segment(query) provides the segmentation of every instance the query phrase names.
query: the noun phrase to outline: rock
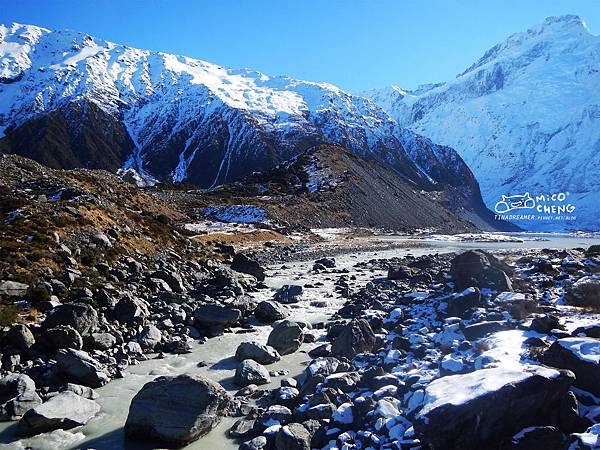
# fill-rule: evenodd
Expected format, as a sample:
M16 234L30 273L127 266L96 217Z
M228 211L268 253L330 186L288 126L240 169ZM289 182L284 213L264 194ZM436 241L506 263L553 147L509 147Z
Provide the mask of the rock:
M589 324L591 325L582 326L575 329L572 333L573 337L582 335L595 338L600 338L600 324Z
M171 271L160 270L155 272L151 276L151 278L160 279L167 283L171 290L176 293L181 293L186 290L182 279L180 275L175 272Z
M260 364L255 361L250 359L246 359L239 364L235 373L235 382L241 386L246 386L251 384L260 385L270 383L271 379L268 370Z
M42 433L58 429L70 429L75 427L84 425L98 413L100 409L100 405L94 401L81 397L70 391L65 391L51 398L46 402L27 411L19 422L17 428L17 434L21 436L28 436Z
M274 296L274 300L281 303L286 304L298 303L303 292L303 287L298 285L285 285L278 289Z
M34 382L28 375L12 373L5 376L0 379L0 421L13 420L17 420L30 409L42 403L41 399L36 392L36 387Z
M265 272L264 270L257 261L251 259L245 255L238 252L234 257L231 267L234 271L251 275L255 277L257 281L261 282L265 280Z
M51 350L57 350L63 348L72 348L78 350L83 349L83 339L77 330L71 326L65 325L61 325L48 329L43 332L41 341L45 346Z
M59 306L50 312L42 324L43 328L48 329L63 325L72 327L82 336L88 335L95 331L98 327L98 316L96 311L91 305L83 303L71 303Z
M29 286L26 284L13 281L8 280L0 282L0 297L9 298L22 298L26 296L28 291Z
M315 264L318 264L323 266L327 268L333 268L336 266L336 262L335 258L329 257L325 257L319 259L315 261Z
M505 448L512 450L541 450L562 449L567 448L566 443L566 436L557 428L553 426L531 426L523 429L513 436L510 443Z
M154 446L162 445L180 447L195 441L206 434L219 423L230 400L226 391L218 384L207 378L197 375L181 375L176 377L168 376L159 377L148 383L136 394L131 403L125 427L126 436L152 441Z
M240 361L250 359L262 364L271 364L280 360L280 355L274 348L267 345L263 345L256 342L243 342L238 346L235 357Z
M290 423L280 428L276 435L275 442L275 448L278 450L311 450L311 436L307 429L301 423Z
M587 276L581 278L574 283L571 287L566 289L565 296L566 302L571 305L583 307L592 307L596 308L600 307L600 278Z
M268 338L267 345L268 345L276 349L280 355L286 355L297 351L300 347L303 341L303 331L301 326L296 322L288 320L283 320L274 324L273 328Z
M535 317L532 322L529 328L533 331L543 334L548 334L552 330L560 327L560 323L558 317L548 314Z
M104 366L94 359L88 353L81 350L67 349L62 349L57 352L57 367L62 372L70 379L89 387L99 387L107 383L110 380L104 370Z
M203 327L215 325L219 325L224 327L228 327L236 324L243 317L239 309L224 307L226 306L214 305L201 305L194 313L194 320L197 325Z
M387 278L390 280L407 280L411 278L414 274L414 270L406 266L401 266L388 269Z
M562 400L574 380L573 372L556 370L539 366L524 366L523 369L502 368L484 369L462 375L451 375L434 380L425 389L424 405L417 414L414 423L414 427L421 442L430 449L477 448L492 448L504 439L511 436L526 427L551 422L553 413L559 409Z
M77 384L71 383L67 383L64 388L64 391L69 391L75 393L75 394L88 399L93 400L99 397L99 396L92 388L85 386Z
M455 284L458 289L464 289L469 287L490 288L501 291L512 291L512 284L507 274L512 274L512 269L487 252L480 250L470 250L459 255L452 259L450 272Z
M228 435L234 438L243 437L249 435L253 429L255 424L255 420L239 419L234 423L228 431Z
M120 323L128 323L143 319L144 318L149 316L149 309L146 302L137 298L129 296L126 296L117 302L114 308L115 316Z
M594 338L578 337L566 338L555 341L544 353L542 359L544 364L558 368L571 370L576 375L575 386L588 391L596 395L600 396L600 360L600 341Z
M266 448L268 442L266 437L262 436L258 436L250 440L243 443L239 446L239 450L261 450Z
M114 347L117 343L116 337L109 333L92 333L89 339L89 342L92 348L102 350L107 350Z
M99 246L108 248L112 247L112 244L110 240L107 235L101 232L95 232L90 235L90 241L95 244Z
M157 345L161 343L162 339L162 334L160 330L155 326L151 324L144 326L138 336L138 341L142 348L153 349Z
M466 339L470 340L474 340L485 336L489 334L504 330L510 328L510 324L505 321L485 321L466 326L462 331Z
M254 312L254 314L260 321L268 323L272 323L281 320L286 319L290 315L289 311L287 307L277 302L273 301L261 301L257 306Z
M8 342L21 351L26 351L35 343L35 339L32 333L26 325L20 324L16 324L11 327L7 334L7 338Z
M470 287L460 292L452 295L447 301L447 309L446 311L449 316L454 316L463 317L465 313L468 309L481 306L481 291L476 287Z
M342 331L332 343L332 355L346 357L350 359L354 358L357 354L370 352L374 349L376 341L375 335L368 322L363 319L353 319Z
M598 256L600 256L600 245L598 244L594 244L596 245L592 245L586 250L585 255L589 257Z

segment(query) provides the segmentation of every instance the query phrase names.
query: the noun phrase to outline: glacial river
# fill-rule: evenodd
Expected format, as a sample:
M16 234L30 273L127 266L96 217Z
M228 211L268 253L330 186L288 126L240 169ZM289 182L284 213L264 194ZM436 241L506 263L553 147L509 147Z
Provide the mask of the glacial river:
M16 423L0 423L0 449L23 449L30 447L46 450L89 448L101 450L144 450L152 448L151 443L141 443L125 440L123 429L131 400L144 384L158 376L187 373L204 375L220 383L233 393L239 389L232 383L236 363L233 357L240 342L250 339L265 343L272 326L257 324L252 332L239 334L229 333L194 346L192 353L181 355L169 355L162 359L152 359L128 368L126 377L112 381L107 385L97 390L102 411L85 426L67 431L60 430L17 441L14 434ZM336 257L337 269L350 269L348 275L356 275L356 285L360 286L374 277L386 275L380 271L357 270L352 267L358 262L378 258L387 258L411 254L415 256L431 253L444 253L476 248L489 249L530 248L563 248L586 247L600 243L600 239L589 237L550 235L542 235L544 241L530 240L523 242L456 242L442 238L438 240L410 239L403 237L389 236L376 238L397 242L415 243L415 248L406 248L378 251L357 252ZM276 289L285 284L323 284L317 287L305 289L304 300L292 306L290 318L315 323L328 319L345 301L335 293L334 283L340 274L332 273L315 274L311 270L312 262L294 262L269 267L266 283L271 289L252 294L259 300L270 299ZM189 450L204 449L214 450L237 449L239 443L227 437L227 431L236 419L226 417L211 433L185 448ZM290 376L300 375L309 359L307 352L321 343L303 345L300 351L283 357L279 362L268 366L269 370L287 370ZM318 308L309 306L312 300L326 300L327 306ZM282 377L272 377L272 383L260 388L271 388L278 387ZM324 332L314 329L316 336L321 336ZM198 367L199 362L208 363L203 367Z

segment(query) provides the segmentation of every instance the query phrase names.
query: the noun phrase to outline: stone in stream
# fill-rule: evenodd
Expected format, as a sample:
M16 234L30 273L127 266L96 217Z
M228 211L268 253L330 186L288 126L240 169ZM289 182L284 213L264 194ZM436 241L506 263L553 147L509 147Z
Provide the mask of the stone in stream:
M276 435L275 442L275 448L278 450L311 450L311 436L308 430L300 423L290 423L280 428Z
M506 264L500 261L492 255L482 250L469 250L455 257L451 262L450 274L453 279L457 289L464 289L469 287L490 288L501 291L512 291L512 284L507 275L512 274L512 269Z
M251 275L255 277L257 281L261 282L265 280L265 270L260 265L257 261L251 259L245 255L238 252L234 257L231 267L234 271Z
M17 420L30 409L42 403L41 399L36 392L36 387L34 381L28 376L24 374L10 373L0 379L0 421L11 420Z
M98 328L98 316L96 311L91 305L83 303L72 303L58 306L50 312L42 324L43 328L48 329L60 326L72 326L80 335L85 336L90 334Z
M238 366L235 373L235 383L241 386L245 386L253 384L258 385L266 384L272 382L268 370L260 364L255 361L250 359L245 359Z
M240 343L236 351L235 357L240 361L250 359L262 364L271 364L280 360L280 355L274 348L267 345L263 345L253 341L251 342L244 342Z
M100 409L100 405L94 401L80 396L70 391L65 391L51 398L46 402L31 409L24 414L17 427L17 434L21 436L28 436L42 433L58 429L70 429L75 427L84 425L98 413Z
M125 432L128 437L151 441L156 445L174 446L178 447L187 445L205 435L219 423L230 400L229 395L220 385L209 379L199 375L180 375L175 377L171 376L159 377L143 386L132 400L125 426Z
M241 319L242 315L239 309L224 307L226 306L214 305L203 305L198 307L194 313L194 320L197 325L203 327L216 325L226 327L234 325Z
M374 349L376 341L375 335L368 322L364 319L353 319L341 332L333 341L331 350L333 355L346 357L350 359L354 358L357 354L370 352Z
M432 449L471 448L490 448L526 427L540 424L551 423L555 411L560 410L561 404L574 380L574 374L569 371L561 371L539 366L525 366L515 369L502 367L478 370L469 374L445 376L432 381L426 388L422 407L416 416L414 426L417 436L426 447Z
M106 384L109 380L108 376L105 372L104 366L94 359L86 352L81 350L67 349L62 349L57 352L56 360L58 369L66 376L69 381L75 381L86 386L95 388Z
M299 285L285 285L276 291L274 296L274 300L281 303L286 304L298 303L303 293L303 287Z
M254 312L255 317L263 322L270 323L285 319L289 317L290 313L287 307L277 302L273 301L261 301L257 306Z
M299 349L303 341L303 331L301 326L299 323L289 320L283 320L274 324L273 328L268 338L267 345L268 345L276 349L280 355L285 355L293 353Z
M594 338L580 337L573 338L566 338L555 341L544 353L542 359L543 363L547 365L563 369L568 369L575 373L576 379L573 385L588 391L600 397L600 341Z

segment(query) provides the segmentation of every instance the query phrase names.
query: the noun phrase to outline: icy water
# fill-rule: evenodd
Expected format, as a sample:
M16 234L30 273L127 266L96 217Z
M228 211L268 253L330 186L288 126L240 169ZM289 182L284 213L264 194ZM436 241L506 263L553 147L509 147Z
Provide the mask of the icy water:
M153 359L128 368L126 377L111 382L97 391L100 396L98 400L102 408L100 414L83 427L67 431L59 430L34 437L15 441L16 423L0 423L0 449L23 449L30 447L48 450L91 448L102 450L138 450L154 448L151 443L139 443L125 440L123 429L131 400L144 384L158 376L187 373L204 375L218 382L233 393L238 389L232 382L236 364L233 356L240 341L255 340L265 344L272 326L257 324L253 332L240 334L229 333L195 346L192 353L184 355L170 355L162 359ZM353 269L355 263L376 258L387 258L411 254L415 256L436 252L443 253L476 248L490 249L525 248L564 248L585 247L600 243L599 238L544 235L545 241L537 241L489 243L418 240L403 237L387 236L383 240L415 242L415 249L408 248L371 252L359 252L336 257L337 269L350 269L349 275L355 275L359 286L374 277L383 276L382 272ZM271 298L274 290L285 284L315 284L321 282L321 286L305 289L305 300L293 306L291 318L313 323L327 320L344 302L335 292L334 283L340 274L316 274L311 272L312 262L299 262L269 267L267 283L271 289L253 295L259 300ZM213 450L236 449L240 443L227 437L226 432L236 419L225 418L211 433L185 448L189 450L208 449ZM310 359L306 352L320 343L304 345L299 352L285 356L278 363L268 366L269 370L286 369L292 377L301 373ZM318 308L309 306L312 300L327 300L327 306ZM267 388L278 387L282 377L273 377L271 385L261 386ZM198 367L198 362L207 362L206 367ZM315 334L320 335L320 331L315 329Z

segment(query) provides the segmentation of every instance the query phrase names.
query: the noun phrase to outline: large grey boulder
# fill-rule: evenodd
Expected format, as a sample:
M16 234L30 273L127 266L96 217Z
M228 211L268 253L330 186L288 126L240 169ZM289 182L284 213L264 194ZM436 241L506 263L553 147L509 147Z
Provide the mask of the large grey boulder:
M250 359L262 364L271 364L280 360L280 356L276 349L270 346L257 343L258 342L241 342L237 349L235 357L240 361Z
M135 297L126 296L117 302L114 308L115 316L120 323L128 323L136 321L140 321L149 316L149 310L148 305L145 301Z
M311 435L307 429L300 423L291 423L284 426L278 430L275 440L275 448L278 450L311 450Z
M70 429L75 427L84 425L96 415L100 410L100 405L94 401L80 396L70 391L65 391L51 398L46 402L27 411L19 422L17 428L17 434L21 436L26 436L38 434L58 429Z
M274 300L281 303L288 304L294 303L298 303L303 293L303 287L299 285L285 285L276 291L274 296Z
M125 426L125 432L127 436L152 441L154 445L177 446L184 446L198 439L209 432L220 421L229 402L229 397L226 391L218 384L204 377L197 375L182 375L175 377L160 377L144 385L132 400Z
M26 284L14 281L7 280L0 282L0 296L7 298L21 298L26 296L28 291L29 286Z
M105 371L104 366L93 358L86 352L81 350L67 349L62 349L57 352L56 360L58 369L66 376L69 381L74 381L93 388L102 386L108 382L109 378Z
M544 353L542 360L544 364L558 368L571 370L575 374L576 378L574 385L590 392L596 395L600 396L600 341L594 338L582 337L574 337L556 340Z
M235 382L241 386L247 386L251 384L260 385L270 383L271 379L268 370L260 364L255 361L250 359L246 359L239 364L236 370L235 377Z
M117 338L113 334L104 332L106 333L92 333L88 340L90 346L95 349L103 350L107 350L114 347L117 343Z
M567 303L575 306L588 307L592 307L596 308L600 307L600 277L594 276L595 277L588 276L580 278L570 288L566 289L565 296Z
M476 287L470 287L460 292L453 294L447 300L447 306L446 313L450 316L458 316L463 317L465 313L468 309L481 306L481 295L480 290Z
M273 328L268 338L267 345L268 345L276 349L280 355L286 355L297 351L300 347L303 341L303 331L301 325L296 322L289 320L283 320L274 324Z
M218 305L201 305L194 313L194 319L196 324L200 326L208 326L219 325L225 327L234 325L242 318L241 310Z
M61 325L45 330L42 334L41 341L45 347L51 350L55 350L67 348L72 348L78 350L83 349L83 340L79 332L71 326L65 325Z
M138 341L142 348L153 349L157 345L161 343L162 339L162 334L160 330L155 326L151 324L144 326L138 336Z
M234 271L251 275L255 277L257 281L261 282L265 280L265 272L263 267L256 261L251 259L244 254L238 253L234 257L231 267Z
M286 319L290 314L289 309L284 305L274 301L261 301L257 306L254 312L255 317L263 322L268 323L272 323L281 320Z
M457 288L464 289L469 287L488 288L500 291L512 291L512 285L508 275L511 275L513 271L508 265L500 261L491 254L481 250L469 250L459 255L452 259L450 273Z
M495 368L478 370L467 374L446 376L433 381L426 387L423 407L419 410L413 423L417 436L426 447L433 450L444 449L460 449L493 448L504 439L509 438L525 427L541 424L551 424L556 411L560 410L562 402L574 380L574 374L569 371L561 371L540 366L523 366L523 368Z
M43 323L43 328L48 329L63 325L73 327L77 332L83 336L89 335L98 328L98 316L96 310L90 305L83 303L71 303L57 307L50 312Z
M35 339L33 334L27 326L22 324L14 324L10 329L7 334L7 340L15 347L21 351L26 351L35 343Z
M368 322L363 319L353 319L349 324L345 326L339 335L335 339L332 344L332 354L335 356L342 356L351 359L360 353L370 352L374 349L376 341L375 335Z
M30 409L42 403L41 399L36 392L36 387L34 382L28 375L12 373L5 376L0 379L0 421L13 420L17 420Z

